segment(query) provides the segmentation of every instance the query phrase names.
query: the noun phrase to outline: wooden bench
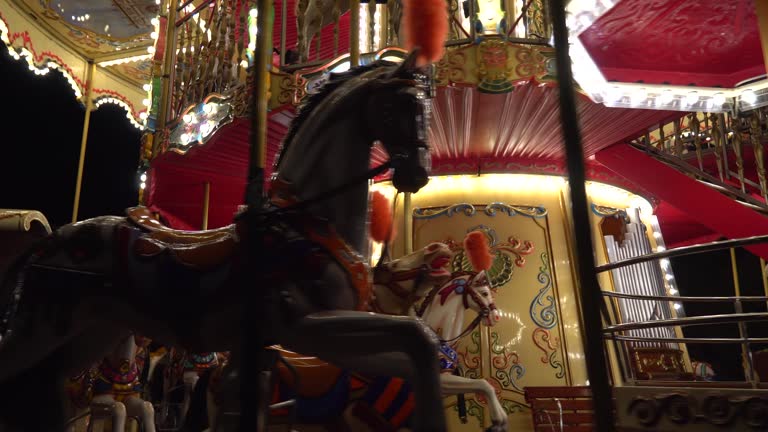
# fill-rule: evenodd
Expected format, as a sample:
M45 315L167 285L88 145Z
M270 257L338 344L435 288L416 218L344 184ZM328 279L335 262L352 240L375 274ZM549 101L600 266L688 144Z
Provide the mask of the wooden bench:
M594 417L591 387L584 386L566 387L550 386L552 387L525 387L525 401L531 405L534 432L592 432L594 428Z

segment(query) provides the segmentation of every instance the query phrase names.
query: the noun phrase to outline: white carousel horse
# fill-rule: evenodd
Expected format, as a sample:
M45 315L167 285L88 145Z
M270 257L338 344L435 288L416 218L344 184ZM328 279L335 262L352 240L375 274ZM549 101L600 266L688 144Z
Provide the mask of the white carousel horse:
M263 355L263 347L278 344L362 373L408 378L413 385L416 403L415 431L444 431L445 419L439 394L438 339L420 320L364 312L370 289L368 268L358 251L367 250L368 180L391 167L394 186L402 191L416 192L428 182L429 154L426 129L430 87L423 70L416 68L417 51L400 65L381 60L331 77L328 83L306 101L284 140L271 190L270 204L262 207L253 203L226 228L199 232L175 231L158 224L144 208L131 209L129 217L103 216L64 226L16 262L0 289L0 308L7 319L0 322L0 394L15 394L12 401L0 405L0 424L21 429L55 431L63 429L62 381L107 354L112 343L136 331L168 346L180 346L191 352L231 351L230 364L238 364L245 348L255 357ZM375 141L381 141L391 159L383 165L370 170L370 151Z
M96 367L92 390L92 397L91 406L111 406L121 403L125 406L125 415L135 418L142 424L142 432L155 432L155 417L154 408L151 402L142 399L142 386L141 377L148 355L146 350L149 340L131 334L120 342L119 346ZM121 420L116 417L113 421L113 432L122 432L125 428L125 416Z
M498 430L507 430L507 416L495 393L495 389L485 379L471 379L452 374L458 360L455 348L461 337L466 335L464 324L464 312L468 307L478 312L478 317L484 325L492 327L499 321L500 315L495 306L491 289L485 271L477 273L467 273L454 278L442 288L434 291L424 300L420 314L429 327L437 332L441 342L441 364L443 371L441 378L441 389L445 395L451 395L467 393L482 393L488 402L491 420Z
M68 398L65 403L67 414L69 418L64 432L74 432L83 430L92 431L103 431L105 420L110 419L112 427L112 432L124 432L127 416L125 405L121 402L116 401L106 404L93 404L93 386L98 365L94 365L85 369L80 373L67 379L66 386Z

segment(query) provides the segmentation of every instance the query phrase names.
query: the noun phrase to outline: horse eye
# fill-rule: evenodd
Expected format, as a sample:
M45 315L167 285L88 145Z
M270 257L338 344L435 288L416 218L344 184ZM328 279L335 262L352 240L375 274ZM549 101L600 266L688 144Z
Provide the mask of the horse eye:
M485 291L482 295L483 297L487 297L488 295L487 291L486 293Z

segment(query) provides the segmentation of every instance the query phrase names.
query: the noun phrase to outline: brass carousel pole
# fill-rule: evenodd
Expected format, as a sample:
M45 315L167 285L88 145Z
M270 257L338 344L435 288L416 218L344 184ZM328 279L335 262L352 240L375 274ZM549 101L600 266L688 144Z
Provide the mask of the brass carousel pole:
M85 116L83 126L76 184L74 199L72 218L72 223L76 222L78 217L79 205L82 182L82 176L84 168L84 162L88 135L91 111L93 107L91 99L92 93L94 71L96 66L93 61L89 61L86 76L86 91L84 96L85 106Z
M360 0L350 0L350 67L353 68L360 65Z
M211 185L209 180L204 183L203 202L203 206L202 219L201 230L208 230L209 211L210 199L210 187Z
M568 50L568 33L565 14L565 0L550 0L556 52L557 78L560 95L560 109L562 128L565 145L573 221L571 226L576 252L573 257L576 262L577 276L582 308L582 319L584 346L589 382L593 394L595 430L599 432L607 432L614 430L614 417L611 385L609 379L603 341L603 329L602 316L608 316L596 275L585 180L584 156L576 107L570 56Z
M265 290L265 296L250 295L243 310L242 323L242 348L243 355L242 364L249 366L240 368L240 432L266 432L271 374L275 360L274 351L266 352L268 336L263 320L273 300L269 296L270 290ZM272 54L272 32L274 0L257 0L257 31L254 61L250 71L253 80L250 104L251 127L250 136L250 160L245 195L245 201L249 212L258 213L264 206L266 202L264 191L264 171L266 163L266 153L268 98L268 77ZM247 251L258 261L260 252L257 247L252 251Z

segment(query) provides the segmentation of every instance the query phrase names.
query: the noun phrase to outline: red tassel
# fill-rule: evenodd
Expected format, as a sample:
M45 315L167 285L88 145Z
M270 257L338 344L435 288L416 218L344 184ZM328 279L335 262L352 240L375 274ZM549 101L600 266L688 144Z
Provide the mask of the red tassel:
M468 258L473 268L477 272L484 270L489 270L493 262L488 239L484 233L480 231L472 231L464 238L464 247Z
M403 0L403 17L406 48L410 50L416 47L420 48L419 55L419 65L436 62L443 56L444 46L448 32L448 23L447 2L443 0Z
M392 223L393 217L389 200L379 191L373 191L371 199L370 235L375 242L386 242L391 241L393 234L390 230L395 230Z

